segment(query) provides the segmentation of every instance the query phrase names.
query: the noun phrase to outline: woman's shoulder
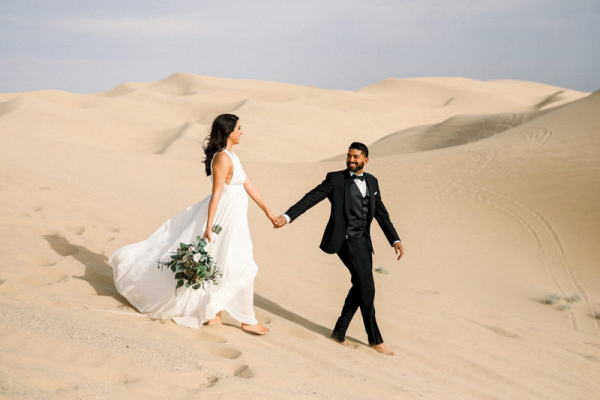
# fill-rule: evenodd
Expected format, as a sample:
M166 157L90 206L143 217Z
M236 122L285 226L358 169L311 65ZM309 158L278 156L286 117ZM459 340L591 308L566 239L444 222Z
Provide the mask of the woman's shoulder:
M232 158L230 154L229 154L227 150L223 149L216 153L213 159L213 166L226 165L231 165L232 163Z

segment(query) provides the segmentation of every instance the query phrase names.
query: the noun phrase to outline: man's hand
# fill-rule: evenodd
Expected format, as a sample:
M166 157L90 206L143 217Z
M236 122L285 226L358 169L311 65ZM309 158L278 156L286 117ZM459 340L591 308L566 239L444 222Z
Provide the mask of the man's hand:
M398 261L403 255L403 247L401 243L402 242L396 242L393 247L394 247L396 254L397 256L398 254Z
M276 219L276 226L275 224L274 228L280 228L287 224L287 220L283 215L279 215Z

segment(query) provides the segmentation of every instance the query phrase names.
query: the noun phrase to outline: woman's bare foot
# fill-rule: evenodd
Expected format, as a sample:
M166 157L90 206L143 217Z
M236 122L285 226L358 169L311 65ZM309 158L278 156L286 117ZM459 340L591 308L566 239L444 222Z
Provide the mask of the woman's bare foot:
M221 317L221 312L219 312L215 317L207 322L207 325L223 325Z
M253 325L242 323L241 327L244 331L258 335L262 335L266 334L270 332L270 329L265 327L258 323Z
M372 345L368 346L372 348L376 351L385 355L395 356L395 353L390 349L383 343L375 345Z

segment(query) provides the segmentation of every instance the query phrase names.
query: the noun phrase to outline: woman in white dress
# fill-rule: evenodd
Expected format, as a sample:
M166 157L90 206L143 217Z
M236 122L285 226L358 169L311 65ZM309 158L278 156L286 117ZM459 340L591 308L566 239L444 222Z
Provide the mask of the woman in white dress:
M204 147L206 172L212 179L212 194L171 218L146 240L117 249L108 261L113 267L115 285L118 291L141 312L154 318L171 319L184 326L199 328L203 323L221 324L221 311L225 310L234 318L241 322L242 330L261 335L270 331L256 321L253 305L254 281L257 272L248 225L248 195L254 200L274 225L278 222L254 185L247 177L237 156L232 151L232 147L239 143L243 134L237 115L224 114L217 117L213 123L207 143ZM175 291L175 281L172 270L156 268L158 261L168 261L181 242L190 243L198 236L214 242L212 254L222 274L217 285L208 285L197 290L182 287ZM222 231L218 236L211 231L214 224L222 226Z

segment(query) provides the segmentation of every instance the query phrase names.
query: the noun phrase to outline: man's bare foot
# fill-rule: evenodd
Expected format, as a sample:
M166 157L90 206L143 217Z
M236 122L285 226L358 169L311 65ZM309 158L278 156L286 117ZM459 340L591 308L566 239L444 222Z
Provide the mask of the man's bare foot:
M244 331L258 335L262 335L266 334L270 332L270 329L265 327L258 323L253 325L242 323L241 327Z
M223 325L221 317L221 312L219 312L215 317L207 322L207 325Z
M347 340L341 341L339 339L332 337L331 339L340 344L351 349L356 349L357 346Z
M356 345L352 343L347 340L342 341L344 342L340 342L338 343L342 345L351 349L356 349L357 346Z
M376 351L385 355L395 356L395 353L390 349L383 343L375 345L372 345L368 346L372 348Z

